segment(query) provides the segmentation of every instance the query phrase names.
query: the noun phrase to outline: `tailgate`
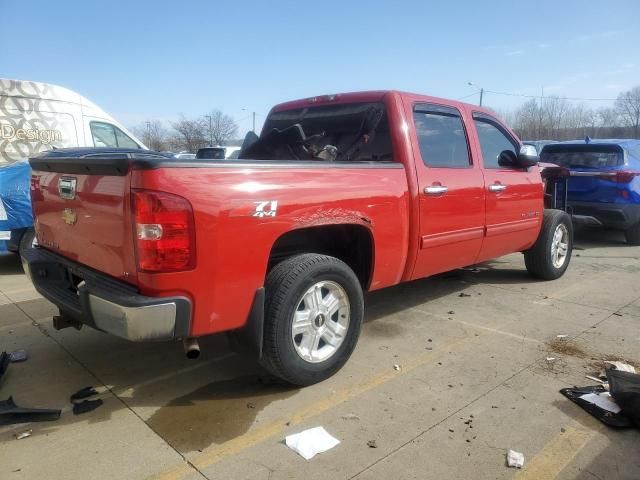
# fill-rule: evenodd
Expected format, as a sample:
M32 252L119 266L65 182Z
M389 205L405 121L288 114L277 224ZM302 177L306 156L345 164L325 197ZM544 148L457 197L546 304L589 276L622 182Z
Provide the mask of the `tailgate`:
M119 279L132 283L136 282L136 269L132 223L130 215L130 181L128 161L104 163L85 158L51 159L31 159L32 170L32 200L37 238L40 246L51 250L77 262Z

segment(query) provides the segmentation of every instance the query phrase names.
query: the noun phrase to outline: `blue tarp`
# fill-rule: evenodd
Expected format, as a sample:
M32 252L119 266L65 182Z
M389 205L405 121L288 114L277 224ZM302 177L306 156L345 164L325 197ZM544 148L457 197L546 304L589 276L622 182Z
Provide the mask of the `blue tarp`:
M0 234L7 236L6 232L20 228L30 227L33 223L30 194L30 181L31 171L30 166L27 161L19 161L4 167L0 167ZM6 239L0 242L0 251L6 251Z

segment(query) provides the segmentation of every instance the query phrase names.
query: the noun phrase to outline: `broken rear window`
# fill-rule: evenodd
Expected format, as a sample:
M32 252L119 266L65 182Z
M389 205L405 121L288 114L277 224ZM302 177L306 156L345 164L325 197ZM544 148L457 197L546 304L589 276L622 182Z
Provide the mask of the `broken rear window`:
M259 141L241 155L241 158L248 158L274 160L289 160L294 159L307 160L350 161L394 161L388 121L383 103L355 103L347 104L321 105L274 112L268 117Z

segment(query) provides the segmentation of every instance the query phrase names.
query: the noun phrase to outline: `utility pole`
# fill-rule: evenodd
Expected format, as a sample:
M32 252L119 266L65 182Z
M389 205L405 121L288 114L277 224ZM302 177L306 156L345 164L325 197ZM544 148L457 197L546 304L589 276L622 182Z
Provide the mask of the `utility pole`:
M212 116L210 115L205 115L205 118L208 118L209 122L209 130L210 142L210 146L213 146L213 137L212 120Z
M483 102L484 88L482 87L480 87L479 94L480 92L479 106L482 106ZM467 85L470 86L477 88L478 88L478 85L477 85L472 82L467 82Z
M254 110L252 113L252 131L255 132L256 118L256 113ZM244 108L240 109L243 111L248 111L248 109ZM246 118L245 116L244 118Z
M146 142L148 146L148 148L152 148L151 143L151 123L148 119L146 122L147 130L147 137Z

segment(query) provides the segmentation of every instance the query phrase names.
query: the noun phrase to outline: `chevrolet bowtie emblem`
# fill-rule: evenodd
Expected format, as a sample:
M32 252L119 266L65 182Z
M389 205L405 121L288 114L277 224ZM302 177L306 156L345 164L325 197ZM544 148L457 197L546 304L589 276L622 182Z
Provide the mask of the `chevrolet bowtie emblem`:
M62 215L62 219L69 225L73 225L76 223L77 219L77 215L75 211L69 208L65 208L63 211Z

